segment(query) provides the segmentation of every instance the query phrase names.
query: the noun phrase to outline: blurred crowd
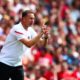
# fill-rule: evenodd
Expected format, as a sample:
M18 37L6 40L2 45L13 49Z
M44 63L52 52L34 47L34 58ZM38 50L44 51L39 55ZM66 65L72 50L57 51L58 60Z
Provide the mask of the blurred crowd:
M37 33L38 32L40 31L40 21L43 21L47 26L49 30L49 36L48 43L45 48L43 45L43 43L39 42L31 49L31 55L29 55L30 58L29 63L25 69L25 65L23 65L25 73L25 80L80 80L80 0L0 0L0 50L4 44L5 39L13 25L19 22L21 18L22 11L25 10L31 10L35 13L36 17L35 19L35 23L33 27Z

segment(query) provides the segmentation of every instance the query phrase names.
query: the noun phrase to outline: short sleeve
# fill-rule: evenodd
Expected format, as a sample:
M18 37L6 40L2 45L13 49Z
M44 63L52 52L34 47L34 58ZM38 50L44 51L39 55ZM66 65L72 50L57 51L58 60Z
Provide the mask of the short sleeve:
M25 33L25 31L19 28L19 29L14 28L12 32L12 33L17 39L18 40L25 38L26 38Z

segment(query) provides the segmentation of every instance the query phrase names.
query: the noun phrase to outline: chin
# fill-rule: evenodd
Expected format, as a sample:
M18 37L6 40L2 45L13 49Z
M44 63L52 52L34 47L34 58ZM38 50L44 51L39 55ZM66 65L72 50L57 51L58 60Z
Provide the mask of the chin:
M34 25L32 24L28 25L30 26Z

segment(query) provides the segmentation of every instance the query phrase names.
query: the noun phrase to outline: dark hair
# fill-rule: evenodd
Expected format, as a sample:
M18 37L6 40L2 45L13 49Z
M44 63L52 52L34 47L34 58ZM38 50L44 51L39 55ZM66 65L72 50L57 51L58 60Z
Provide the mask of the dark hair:
M33 13L33 14L35 13L30 10L26 10L22 12L22 18L28 15L28 13Z
M77 22L80 22L80 18L79 19L78 17Z

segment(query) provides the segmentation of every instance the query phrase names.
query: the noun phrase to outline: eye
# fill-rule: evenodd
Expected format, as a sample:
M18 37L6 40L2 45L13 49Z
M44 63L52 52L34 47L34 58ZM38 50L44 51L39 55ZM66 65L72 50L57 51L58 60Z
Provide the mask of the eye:
M32 16L30 19L34 20L34 18Z

